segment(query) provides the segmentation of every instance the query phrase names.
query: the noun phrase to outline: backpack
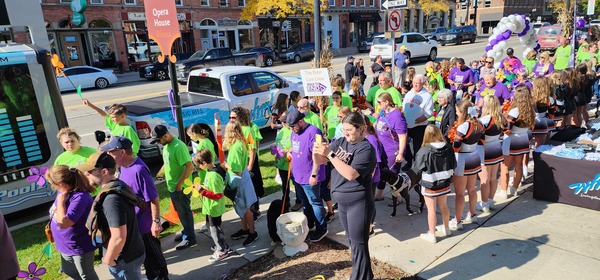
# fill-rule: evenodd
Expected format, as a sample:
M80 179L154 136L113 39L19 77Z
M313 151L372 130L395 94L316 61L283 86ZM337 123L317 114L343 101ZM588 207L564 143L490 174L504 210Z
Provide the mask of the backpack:
M112 194L118 194L120 195L133 206L137 206L141 209L145 208L146 204L134 193L130 187L120 180L114 180L105 185L98 194L97 194L86 222L86 226L94 243L98 243L100 237L102 244L106 244L110 238L110 231L108 223L103 211L103 204L107 195Z

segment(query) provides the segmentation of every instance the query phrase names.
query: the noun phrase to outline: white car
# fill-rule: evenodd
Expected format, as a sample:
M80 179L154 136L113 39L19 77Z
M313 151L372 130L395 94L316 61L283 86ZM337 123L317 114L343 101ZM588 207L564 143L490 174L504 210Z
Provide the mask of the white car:
M437 57L437 41L428 39L419 33L404 33L395 38L395 44L398 50L402 45L406 46L408 55L411 58L418 58L425 57L429 60L434 61ZM370 60L374 61L377 55L381 55L384 63L387 62L391 62L392 52L392 42L391 38L387 38L383 35L374 37L369 56Z
M131 54L145 55L147 57L149 56L147 44L147 42L139 42L135 43L129 43L128 46L128 53ZM160 49L158 45L155 41L151 40L150 43L150 49L151 53L160 53ZM137 43L137 48L136 46Z
M81 85L81 88L105 88L111 84L116 83L118 79L112 70L106 70L88 66L74 66L76 67L64 68L63 70L66 76L62 76L57 77L58 84L61 92L71 90L75 90L77 86Z

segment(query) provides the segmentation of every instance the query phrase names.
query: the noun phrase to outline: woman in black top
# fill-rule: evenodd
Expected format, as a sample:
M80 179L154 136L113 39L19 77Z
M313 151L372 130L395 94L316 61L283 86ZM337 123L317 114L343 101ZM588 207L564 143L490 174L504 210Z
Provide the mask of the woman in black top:
M377 55L375 59L375 61L371 66L371 72L373 79L373 83L372 81L371 87L378 84L378 78L379 74L383 72L385 70L384 66L382 62L382 57L379 55Z
M343 130L345 137L336 139L329 145L325 143L315 144L314 152L316 161L321 164L331 161L334 168L331 173L331 190L333 198L337 201L339 218L347 234L351 248L353 269L350 279L373 279L368 243L369 235L369 228L374 209L374 201L370 186L373 172L376 166L374 149L370 143L364 136L366 125L364 117L361 113L353 112L346 116L342 122Z
M364 66L364 62L362 58L360 58L356 63L357 76L360 78L361 85L359 89L359 94L363 96L365 96L364 90L363 89L365 81L367 76L365 72Z

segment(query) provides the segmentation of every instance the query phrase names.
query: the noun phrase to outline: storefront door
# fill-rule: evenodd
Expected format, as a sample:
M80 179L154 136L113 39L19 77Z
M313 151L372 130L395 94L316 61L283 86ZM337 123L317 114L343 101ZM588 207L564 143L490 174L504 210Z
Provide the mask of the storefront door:
M61 41L62 47L61 51L63 55L64 59L64 64L69 67L76 66L80 66L84 65L84 51L81 39L80 33L74 32L66 32L59 35Z

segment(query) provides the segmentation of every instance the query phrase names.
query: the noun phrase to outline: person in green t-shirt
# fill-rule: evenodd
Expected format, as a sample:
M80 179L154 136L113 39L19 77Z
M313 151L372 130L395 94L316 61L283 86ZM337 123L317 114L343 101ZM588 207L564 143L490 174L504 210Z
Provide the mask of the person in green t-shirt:
M278 132L275 139L275 145L272 149L272 153L275 152L276 154L276 159L275 166L277 167L279 176L280 176L282 184L282 200L285 200L287 206L291 202L289 194L291 185L289 182L289 162L287 158L287 154L291 148L291 136L292 132L291 128L287 124L287 112L285 112L281 115L280 119L282 123L282 127ZM297 211L302 207L301 201L297 196L295 200L295 204L291 210L293 211Z
M207 129L203 129L200 125L196 124L192 124L186 129L186 133L191 140L192 150L192 159L198 151L202 149L206 149L211 152L212 158L212 162L215 162L216 158L216 154L213 143L209 138L208 140L209 132ZM201 182L204 181L205 177L206 171L202 169L198 169L198 176Z
M176 247L177 250L181 250L196 244L196 239L194 229L194 222L190 204L190 196L183 193L183 184L185 180L190 178L194 169L187 145L182 141L171 134L165 126L161 125L157 125L154 129L153 139L151 144L160 143L163 147L163 160L164 164L156 177L164 176L171 199L173 205L175 209L183 227L183 231L181 236L182 240Z
M328 106L325 110L323 110L324 104L319 104L320 113L320 117L321 123L325 124L326 130L326 134L327 138L331 141L333 139L337 125L342 121L338 117L338 113L339 109L342 105L341 106L341 101L342 97L340 92L336 90L332 95L330 99L333 100L333 105Z
M385 72L380 74L378 78L380 87L375 94L374 100L378 100L377 99L381 93L385 92L389 92L392 97L394 104L398 105L402 103L402 97L400 92L393 86L392 82L391 74ZM373 109L375 114L379 114L380 109L378 105L374 103L374 108L370 109Z
M318 115L311 111L309 105L309 100L304 98L298 102L298 111L302 112L305 116L304 121L318 128L322 131L323 131L323 126L320 119Z
M202 185L195 186L201 196L202 208L202 212L205 216L207 226L211 234L215 247L213 255L209 258L209 262L213 263L226 257L233 252L225 240L223 231L221 227L222 220L221 216L226 212L224 192L225 186L224 180L222 175L218 173L218 170L214 164L214 156L212 152L207 149L201 149L195 154L193 162L207 173Z
M537 63L537 51L533 50L531 50L526 56L524 60L522 60L522 65L525 66L529 74L533 72L533 69Z
M55 161L53 165L66 165L70 167L76 167L81 164L86 162L90 155L94 154L97 150L93 148L85 146L81 146L80 143L81 138L74 129L68 128L63 128L58 132L57 137L58 141L60 142L65 151L58 156Z
M340 76L336 76L331 80L331 84L334 92L337 91L341 92L342 100L341 99L342 106L347 106L352 109L352 99L348 93L344 91L345 83L345 82L344 78ZM328 105L331 106L333 105L331 98Z
M121 136L126 138L131 139L134 156L136 156L140 148L141 143L139 138L135 130L127 122L127 111L126 107L121 104L114 104L109 107L106 112L93 104L87 99L83 99L83 104L91 108L103 117L105 118L105 124L110 131L112 136Z
M554 69L557 70L563 70L567 68L568 66L572 48L569 44L569 40L563 37L559 37L559 41L561 45L557 48L555 54L552 58L552 62L554 63Z

